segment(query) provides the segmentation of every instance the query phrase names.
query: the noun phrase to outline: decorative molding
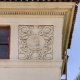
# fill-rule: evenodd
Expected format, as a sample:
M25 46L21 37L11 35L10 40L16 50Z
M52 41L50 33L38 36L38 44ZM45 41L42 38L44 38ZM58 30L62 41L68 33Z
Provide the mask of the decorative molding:
M52 25L20 25L19 28L19 32L18 30L19 34L19 59L36 60L52 60L53 58L53 38L54 26Z
M60 12L48 11L34 11L36 12L32 11L33 12L29 11L0 11L0 15L65 15L67 13L65 12Z

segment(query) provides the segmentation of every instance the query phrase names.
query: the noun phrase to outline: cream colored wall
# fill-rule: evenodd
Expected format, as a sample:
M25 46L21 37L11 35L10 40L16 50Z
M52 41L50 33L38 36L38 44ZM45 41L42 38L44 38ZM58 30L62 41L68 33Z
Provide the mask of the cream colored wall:
M28 80L26 79L31 80L60 80L59 78L60 72L61 71L57 68L51 69L53 68L25 68L27 69L23 68L1 68L0 71L0 79L3 80Z
M53 48L53 56L54 60L61 60L62 54L61 56L62 42L62 32L63 22L63 18L0 18L0 24L3 24L8 25L6 24L10 25L11 29L11 39L10 43L11 41L10 46L10 59L18 59L18 26L21 25L54 25L54 33Z
M10 48L10 60L1 60L0 63L0 76L1 80L27 80L27 79L30 80L60 80L61 74L62 58L61 60L62 55L61 57L62 43L62 32L63 22L63 18L0 18L0 25L10 25L11 29ZM54 42L53 47L53 60L49 61L48 59L48 61L44 60L45 61L38 61L38 63L36 59L36 61L32 61L20 60L18 58L18 26L20 25L54 25L54 38L53 42L54 40L53 44Z

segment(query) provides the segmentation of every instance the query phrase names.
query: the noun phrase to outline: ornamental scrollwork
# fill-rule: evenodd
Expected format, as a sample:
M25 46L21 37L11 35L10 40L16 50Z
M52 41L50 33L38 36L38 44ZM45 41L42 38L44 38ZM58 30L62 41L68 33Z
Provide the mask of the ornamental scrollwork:
M19 59L35 60L52 60L53 58L53 37L54 33L53 35L54 31L54 26L52 25L21 25L18 27L19 31L18 29L19 34L18 38L19 40L18 44L19 42Z

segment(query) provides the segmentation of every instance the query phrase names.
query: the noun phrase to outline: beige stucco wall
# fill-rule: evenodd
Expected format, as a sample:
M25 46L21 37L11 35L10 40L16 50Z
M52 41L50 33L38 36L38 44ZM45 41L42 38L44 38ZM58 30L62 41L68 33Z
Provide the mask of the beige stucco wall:
M8 69L10 68L4 68L6 69L2 68L0 70L0 76L1 80L28 80L26 79L31 80L61 80L58 78L60 78L59 74L60 76L60 69L56 68L51 69L53 68L25 68L27 69L23 68L12 68Z
M54 60L61 60L62 54L61 56L62 42L62 34L63 22L63 18L0 18L0 24L3 25L3 24L6 25L10 25L11 29L11 33L10 46L10 59L18 59L18 26L21 25L53 25L54 27L54 34L53 38L54 36L53 45L53 56Z
M0 76L1 80L27 80L27 79L30 80L60 80L61 74L61 70L62 60L61 62L62 58L61 60L62 54L61 56L62 44L62 34L63 22L63 18L0 18L0 25L10 25L11 29L10 45L10 61L9 59L6 63L3 59L0 63L1 63L0 74ZM36 59L35 63L36 61L35 65L33 60L31 63L31 61L26 62L26 60L19 60L18 57L18 26L21 25L53 25L54 27L54 38L52 46L53 44L53 60L51 60L52 62L51 64L50 61L45 61L47 60L38 62L37 61Z

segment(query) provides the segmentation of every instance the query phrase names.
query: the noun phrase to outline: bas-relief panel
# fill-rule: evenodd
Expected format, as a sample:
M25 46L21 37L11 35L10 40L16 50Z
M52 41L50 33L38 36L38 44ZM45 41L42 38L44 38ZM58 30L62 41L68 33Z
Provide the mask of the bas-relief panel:
M19 59L34 60L52 60L53 58L53 40L54 26L52 25L19 25L18 30L18 46L19 56L18 54Z

